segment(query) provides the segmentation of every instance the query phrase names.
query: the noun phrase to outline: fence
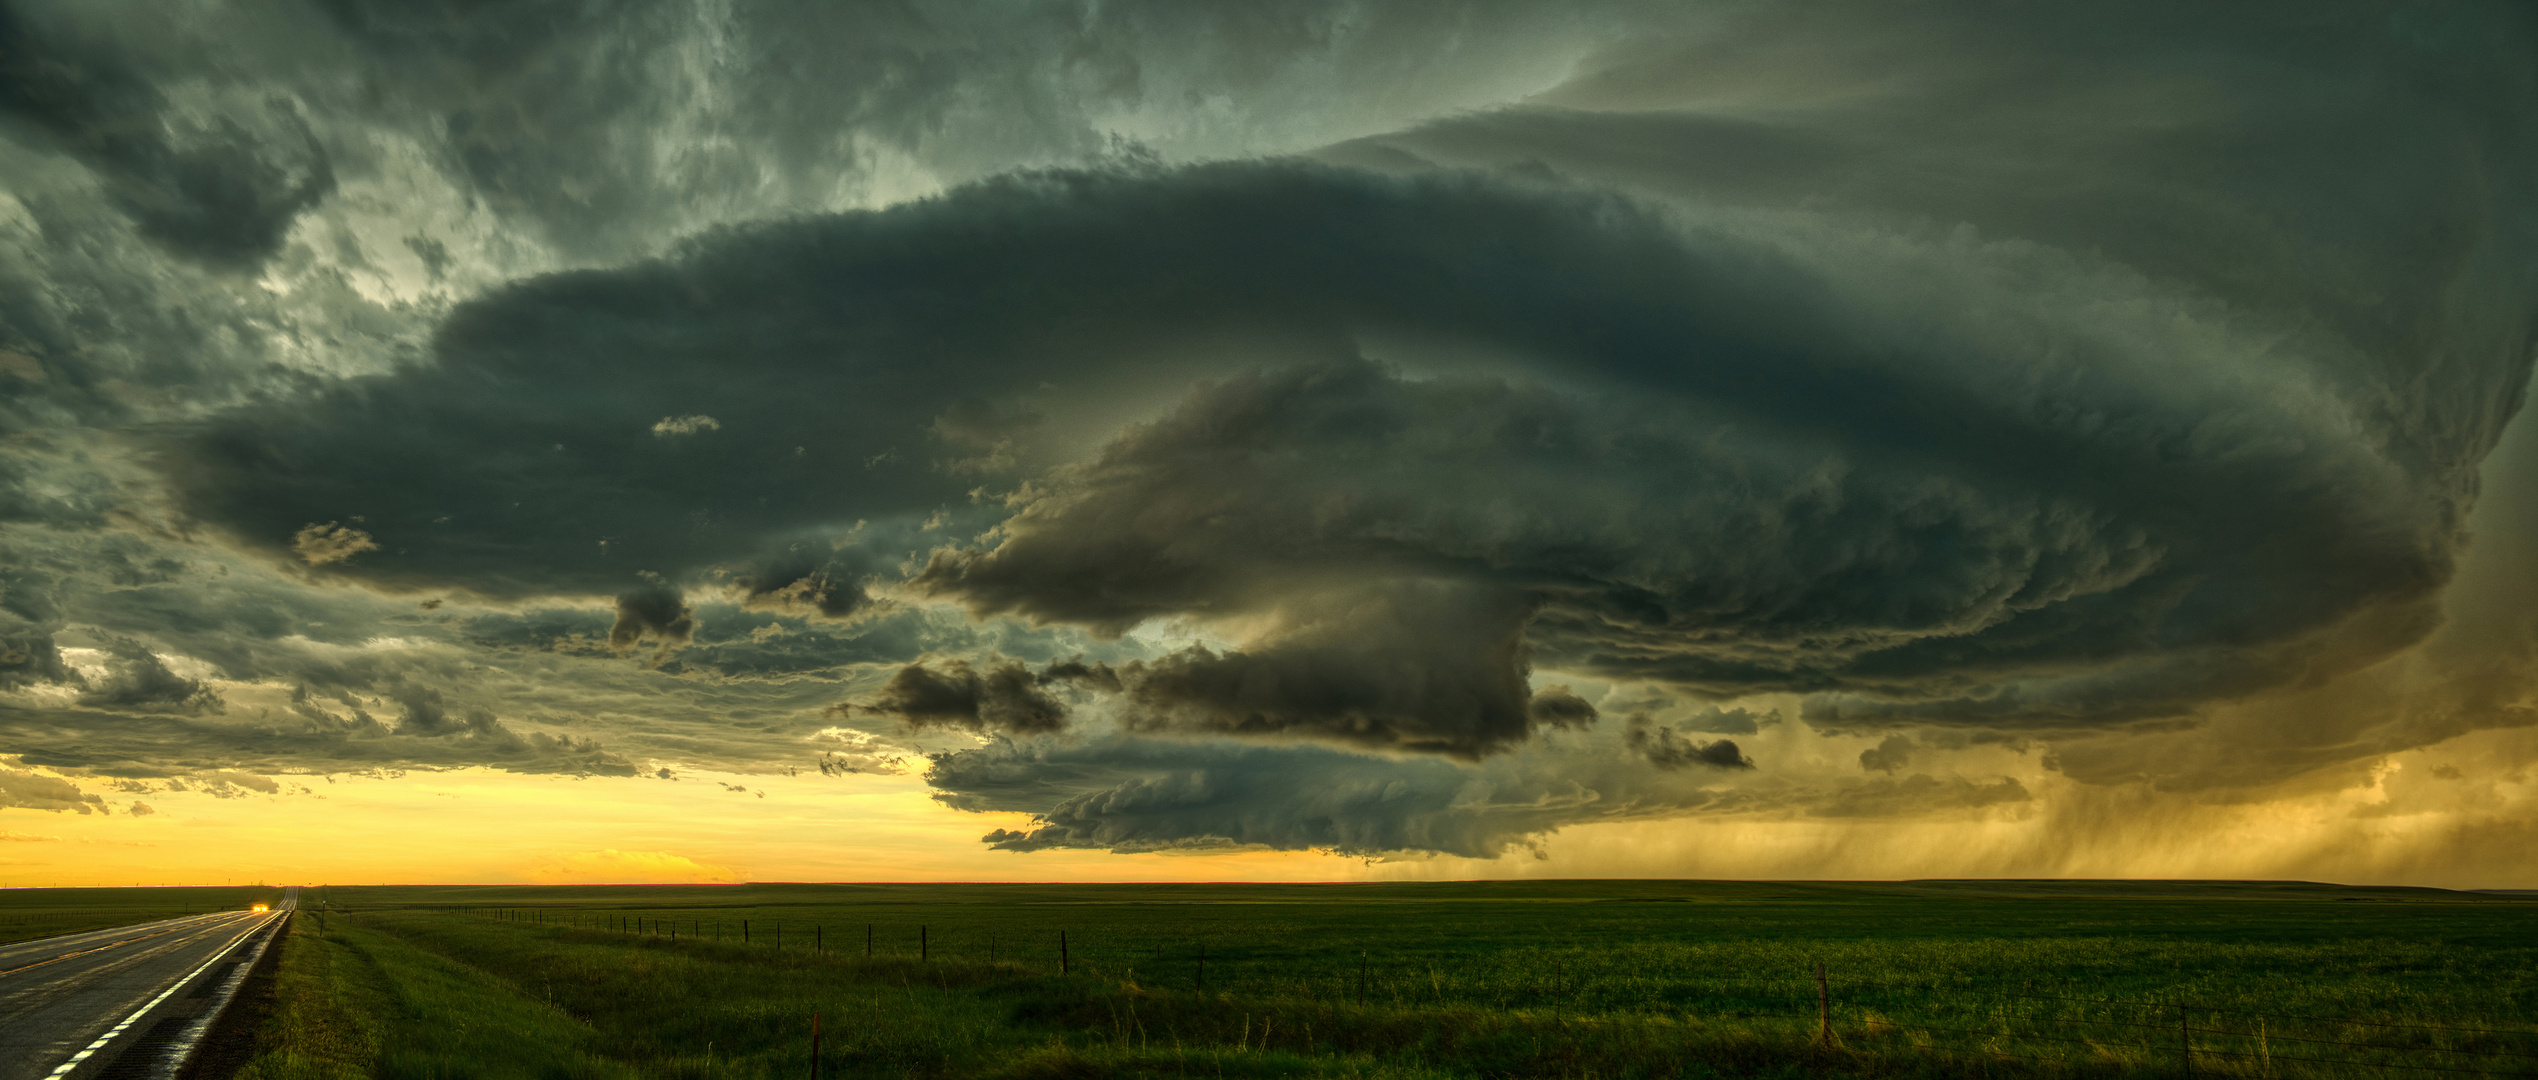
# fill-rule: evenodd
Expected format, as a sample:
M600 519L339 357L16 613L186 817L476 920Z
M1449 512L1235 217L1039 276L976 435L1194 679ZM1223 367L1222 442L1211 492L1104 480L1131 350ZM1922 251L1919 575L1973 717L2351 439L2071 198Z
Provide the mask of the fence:
M1204 942L1088 950L1080 936L1070 950L1064 931L1050 931L1046 949L998 949L992 934L951 961L1139 980L1170 988L1398 1010L1447 1005L1543 1010L1568 1023L1658 1019L1709 1027L1728 1025L1855 1053L2018 1060L2085 1071L2130 1071L2261 1080L2335 1080L2346 1077L2514 1077L2538 1080L2538 1026L2443 1024L2266 1010L2178 996L2163 1000L2103 996L2073 982L1853 979L1819 965L1786 979L1673 977L1664 1007L1591 1005L1557 960L1537 972L1520 995L1457 979L1451 991L1436 964L1386 964L1365 951L1302 971L1229 973L1222 953L1212 981ZM769 921L752 938L748 921L610 913L498 910L479 913L499 919L609 930L659 939L717 940L782 948L781 923ZM941 951L923 924L894 928L881 955L928 960ZM794 950L826 952L820 925L796 922ZM874 925L866 925L860 956L874 956Z
M2538 1077L2538 1030L2298 1014L2198 1003L2190 999L2147 1001L2076 994L1887 982L1845 985L1836 977L1825 990L1791 981L1779 1008L1740 1008L1723 1014L1742 1019L1779 1021L1847 1049L1877 1051L1912 1050L1962 1057L2015 1059L2071 1066L2098 1065L2228 1077L2445 1076Z

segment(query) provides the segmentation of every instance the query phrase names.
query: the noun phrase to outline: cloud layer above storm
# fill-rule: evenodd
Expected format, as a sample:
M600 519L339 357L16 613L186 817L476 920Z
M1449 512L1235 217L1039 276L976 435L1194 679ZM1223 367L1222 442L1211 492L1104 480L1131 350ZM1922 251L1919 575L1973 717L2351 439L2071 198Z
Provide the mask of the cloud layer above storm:
M10 590L7 753L74 777L476 765L626 775L935 753L926 777L953 807L1040 814L998 847L1235 845L1494 855L1575 822L1712 814L1968 814L2031 801L2015 778L1945 765L1952 747L2040 747L2102 782L2274 784L2387 747L2265 703L2417 656L2443 625L2483 473L2527 389L2533 319L2533 26L2507 5L2357 9L2351 19L2129 5L2101 16L1990 5L1607 8L1556 19L1477 6L1448 17L1304 4L1208 18L1170 6L1045 7L1009 22L951 5L877 16L752 4L701 22L637 5L602 19L531 3L450 10L347 4L141 33L32 5L0 24L14 299L0 299ZM2449 731L2528 723L2528 679L2504 679ZM1788 762L1802 737L1867 739L1830 772ZM2184 740L2222 734L2253 761L2216 780ZM264 67L206 69L197 47L234 36ZM2531 636L2524 620L2491 638L2506 671Z

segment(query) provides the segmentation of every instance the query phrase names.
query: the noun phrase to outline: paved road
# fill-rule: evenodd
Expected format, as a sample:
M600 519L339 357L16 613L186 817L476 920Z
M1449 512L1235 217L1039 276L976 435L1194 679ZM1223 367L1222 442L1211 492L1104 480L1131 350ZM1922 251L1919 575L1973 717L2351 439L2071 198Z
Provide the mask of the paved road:
M272 913L217 913L0 946L0 1080L44 1080L56 1077L100 1080L151 1077L169 1042L181 1037L211 1002L251 937L274 925L295 905L297 889L291 888Z

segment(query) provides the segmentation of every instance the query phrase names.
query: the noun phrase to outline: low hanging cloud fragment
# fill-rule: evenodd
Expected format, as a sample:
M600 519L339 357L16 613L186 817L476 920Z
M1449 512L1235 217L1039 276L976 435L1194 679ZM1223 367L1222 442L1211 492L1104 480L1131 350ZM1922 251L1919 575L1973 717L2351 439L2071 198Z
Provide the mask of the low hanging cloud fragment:
M657 438L676 438L711 431L719 431L723 425L713 417L699 414L692 414L683 416L665 417L653 424L649 431Z
M894 775L905 773L912 756L901 749L861 732L837 731L830 735L845 745L840 749L823 749L814 763L817 772L824 777L840 777L864 774Z
M62 778L29 771L0 768L0 807L13 807L56 812L68 810L83 814L111 812L102 797L81 791L78 786Z
M874 610L875 601L864 586L860 571L844 559L816 559L799 552L789 552L735 577L734 582L744 591L743 606L773 610L812 613L827 619L846 619Z
M1626 729L1625 745L1660 769L1682 769L1697 766L1719 769L1754 769L1755 762L1744 755L1736 743L1725 739L1703 742L1678 735L1672 727L1651 723L1645 716L1634 716Z
M947 727L983 733L1039 734L1063 729L1068 715L1067 706L1042 688L1041 681L1017 661L1002 661L982 671L957 658L905 666L897 671L872 699L845 709L897 718L912 730Z
M1528 708L1529 717L1539 727L1570 729L1586 727L1596 722L1600 716L1597 707L1575 694L1567 685L1553 685L1532 693Z
M220 712L226 707L219 693L203 681L180 676L170 669L163 658L136 641L118 640L108 654L106 676L90 682L75 699L82 706L94 709L189 713Z
M1456 588L1414 585L1325 604L1294 604L1279 627L1245 649L1219 651L1201 645L1119 664L1054 661L1035 675L1018 661L1003 660L979 669L958 658L905 666L871 699L845 709L896 717L913 729L940 726L1022 735L1062 730L1071 709L1051 691L1062 686L1105 706L1129 732L1271 741L1303 740L1366 749L1437 754L1470 760L1521 742L1542 728L1580 729L1596 722L1597 709L1563 685L1530 690L1521 633L1526 604Z
M1682 730L1719 734L1757 734L1765 725L1779 723L1783 719L1777 711L1756 712L1741 708L1724 708L1709 705L1691 715L1674 721L1674 726Z
M215 770L170 778L166 782L166 790L193 792L219 799L245 798L252 794L275 795L283 793L282 785L268 777L231 770Z
M1863 771L1882 771L1890 774L1898 772L1909 764L1917 745L1911 736L1899 734L1887 737L1876 746L1861 752L1858 759Z
M505 734L491 711L480 706L466 707L453 714L440 691L427 686L411 686L403 689L396 697L400 710L395 730L402 734L424 737L467 736L497 736Z
M991 831L984 839L994 849L1014 851L1083 848L1128 852L1254 847L1367 854L1428 850L1491 858L1560 819L1557 807L1472 807L1463 799L1470 776L1439 759L1385 759L1314 746L1263 746L1112 738L1076 742L1004 741L935 758L925 777L948 804L965 809L1027 810L1039 818L1031 829Z
M1120 667L1126 723L1131 730L1214 734L1250 738L1303 738L1357 747L1475 757L1521 742L1539 726L1576 726L1593 722L1594 708L1562 687L1536 694L1527 686L1528 661L1522 630L1532 602L1506 593L1416 583L1285 605L1279 627L1243 649L1219 652L1200 646Z
M77 675L64 661L59 648L49 633L22 632L0 638L0 689L37 683L61 684L71 681Z
M305 563L312 566L341 562L363 552L378 550L378 545L373 537L362 530L331 522L309 524L294 534L290 549Z
M620 595L616 601L616 617L608 632L609 645L620 650L631 649L646 641L656 642L665 647L685 644L693 635L696 624L693 610L679 590L665 585L658 585Z

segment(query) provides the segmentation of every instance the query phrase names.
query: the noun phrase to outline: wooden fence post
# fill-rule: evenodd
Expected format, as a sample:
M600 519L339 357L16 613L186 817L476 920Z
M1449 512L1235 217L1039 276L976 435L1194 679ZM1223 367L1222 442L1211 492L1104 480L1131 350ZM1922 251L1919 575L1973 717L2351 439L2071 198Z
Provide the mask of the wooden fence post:
M1070 969L1067 939L1065 930L1060 931L1060 957L1061 961L1060 970L1062 976L1068 974Z
M812 1018L811 1039L811 1070L812 1080L820 1080L821 1070L821 1051L820 1014L815 1011Z
M921 924L920 929L920 957L921 961L928 959L929 954L927 932L927 927Z
M2182 1071L2186 1077L2191 1078L2193 1074L2190 1037L2188 1025L2188 1008L2181 1000L2179 1006L2180 1058Z
M1829 996L1825 965L1819 961L1815 966L1817 987L1819 996L1819 1044L1829 1046L1831 1042L1831 1034L1829 1014Z

